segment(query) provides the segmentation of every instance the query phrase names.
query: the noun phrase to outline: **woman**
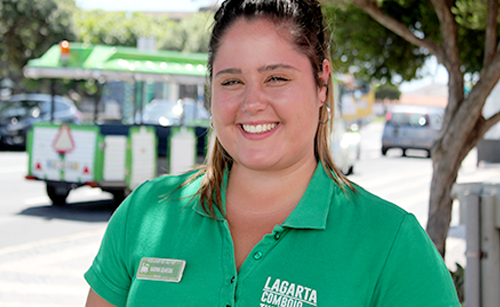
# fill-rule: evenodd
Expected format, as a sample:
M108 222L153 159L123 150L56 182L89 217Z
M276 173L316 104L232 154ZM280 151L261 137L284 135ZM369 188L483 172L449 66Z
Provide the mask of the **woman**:
M314 0L226 0L216 14L209 56L213 122L215 139L205 167L194 173L157 178L138 187L115 212L94 263L85 276L91 287L86 306L423 306L459 306L450 276L441 258L413 215L352 185L334 166L327 142L331 125L329 106L332 102L331 65L328 59L328 45L319 4Z

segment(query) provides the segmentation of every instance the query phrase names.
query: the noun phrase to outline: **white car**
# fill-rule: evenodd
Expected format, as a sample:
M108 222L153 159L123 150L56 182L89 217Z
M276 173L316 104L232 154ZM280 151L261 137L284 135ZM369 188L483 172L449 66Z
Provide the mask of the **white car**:
M345 175L351 175L354 171L354 164L359 159L360 153L360 143L361 137L358 131L358 127L355 123L349 128L346 127L345 121L340 118L335 118L334 120L331 144L331 149L333 158L336 165L342 172Z

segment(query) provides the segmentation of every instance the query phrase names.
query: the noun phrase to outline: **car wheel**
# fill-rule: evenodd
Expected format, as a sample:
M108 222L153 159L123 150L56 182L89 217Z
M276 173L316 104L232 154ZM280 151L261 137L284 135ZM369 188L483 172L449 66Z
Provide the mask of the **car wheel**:
M346 176L353 174L353 167L355 166L351 165L347 170L345 173Z
M386 155L389 148L387 147L382 147L381 151L382 155L386 156L384 155Z
M66 199L71 189L63 185L60 185L48 183L46 185L46 191L48 196L51 200L54 206L62 206L66 204Z
M404 157L408 156L406 154L406 149L402 149L402 156Z
M125 189L121 189L123 190L115 190L109 191L113 196L114 202L116 205L120 205L126 197L128 195L129 191Z

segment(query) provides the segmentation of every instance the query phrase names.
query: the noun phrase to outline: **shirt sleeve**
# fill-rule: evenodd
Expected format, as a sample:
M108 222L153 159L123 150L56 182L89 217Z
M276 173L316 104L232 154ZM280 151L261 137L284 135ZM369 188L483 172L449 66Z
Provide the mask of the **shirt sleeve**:
M128 253L127 246L127 226L130 207L134 197L135 193L131 193L117 209L113 214L109 222L98 253L94 260L92 265L84 276L91 288L106 301L116 306L125 306L133 273L127 270L127 257Z
M403 221L395 238L390 252L378 282L371 306L401 306L410 307L414 306L439 307L457 307L461 306L458 300L457 293L449 272L442 258L432 242L413 215L409 213Z

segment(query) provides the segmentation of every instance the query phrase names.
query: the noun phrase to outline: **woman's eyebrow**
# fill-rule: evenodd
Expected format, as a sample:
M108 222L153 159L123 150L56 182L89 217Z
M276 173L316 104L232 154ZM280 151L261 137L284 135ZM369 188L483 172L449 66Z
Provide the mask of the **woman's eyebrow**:
M275 64L273 65L269 65L263 66L258 68L258 72L260 73L268 71L270 71L278 69L282 69L293 70L297 71L298 69L292 66L284 64Z
M240 69L236 68L227 68L229 69L224 69L220 71L217 72L215 76L217 76L225 74L240 74L243 72Z

